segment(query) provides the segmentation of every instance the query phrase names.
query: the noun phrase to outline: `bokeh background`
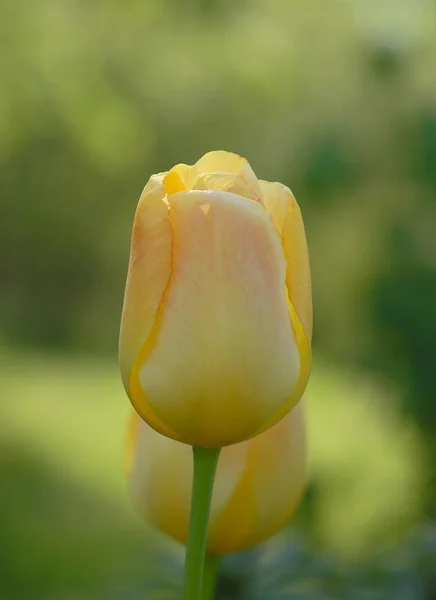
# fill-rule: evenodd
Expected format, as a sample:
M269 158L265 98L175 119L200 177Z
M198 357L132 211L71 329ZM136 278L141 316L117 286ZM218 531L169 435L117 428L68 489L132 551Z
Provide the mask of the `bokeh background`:
M310 488L290 532L253 552L225 559L220 575L219 598L272 599L434 600L436 596L436 376L436 2L432 0L0 0L0 246L0 597L5 600L176 599L181 579L182 550L150 529L132 510L122 469L122 443L129 406L117 370L117 338L129 247L130 230L137 199L150 174L183 162L192 163L209 149L227 149L247 156L259 177L289 184L302 206L311 253L315 310L314 373L306 396L309 438Z

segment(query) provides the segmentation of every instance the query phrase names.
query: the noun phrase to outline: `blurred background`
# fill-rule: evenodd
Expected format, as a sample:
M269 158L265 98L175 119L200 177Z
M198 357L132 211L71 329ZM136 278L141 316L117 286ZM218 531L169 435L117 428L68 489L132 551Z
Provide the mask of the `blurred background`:
M180 162L193 163L209 149L231 150L247 157L259 178L289 184L303 209L311 255L315 307L314 374L306 395L311 483L305 501L289 532L258 550L224 560L219 581L219 598L273 599L432 600L436 599L436 376L436 1L430 0L46 0L0 0L0 246L0 597L5 600L176 599L181 579L182 551L144 524L131 507L122 469L122 444L129 405L117 373L117 340L129 249L130 228L138 197L149 176Z

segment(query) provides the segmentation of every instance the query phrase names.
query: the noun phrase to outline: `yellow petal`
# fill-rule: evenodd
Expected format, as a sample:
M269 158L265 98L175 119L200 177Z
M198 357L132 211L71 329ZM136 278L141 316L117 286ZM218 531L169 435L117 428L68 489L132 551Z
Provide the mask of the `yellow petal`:
M211 518L208 545L208 551L213 554L220 555L249 548L267 539L282 529L298 507L305 488L306 478L305 435L302 404L300 403L283 419L267 431L246 443L250 447L244 472L227 503L223 505L220 514ZM223 449L222 454L226 453L231 457L234 446ZM217 474L217 487L222 483Z
M149 520L163 531L182 543L186 543L188 530L193 469L192 448L161 435L155 431L134 412L129 423L129 433L126 446L127 454L126 470L131 482L131 489L134 503ZM233 493L234 489L244 470L249 446L245 444L236 444L231 453L226 453L220 458L217 479L219 483L214 489L211 511L211 518L220 513Z
M167 205L164 201L165 197L165 189L157 177L153 176L145 187L138 204L133 225L130 256L121 325L119 346L120 364L123 382L128 394L131 372L139 351L152 331L161 302L171 274L171 259L172 237Z
M188 530L192 476L192 448L168 438L155 431L136 415L134 419L136 423L136 432L130 482L133 503L139 507L143 515L161 530L182 543L186 542Z
M262 200L262 194L259 182L254 172L246 159L234 153L223 151L213 151L204 155L192 168L192 177L210 174L229 174L238 175L242 180L247 188L251 190L251 195L247 196L259 202ZM220 187L218 188L209 187L208 189L225 189Z
M179 192L192 189L194 183L197 177L197 171L194 172L194 167L181 163L176 165L169 171L162 174L162 182L168 195Z
M149 404L159 419L187 443L209 447L220 447L246 439L253 435L290 400L300 375L299 351L289 317L285 285L286 265L280 240L268 214L259 204L226 192L210 191L190 191L168 196L174 240L174 252L172 278L164 302L161 321L153 345L143 351L137 365L140 385Z
M310 265L305 231L300 209L291 191L285 186L279 183L272 183L260 181L263 197L264 205L271 216L278 232L282 237L284 250L287 262L286 283L290 299L301 322L309 342L312 337L313 318L312 311L312 299Z
M268 421L264 422L262 426L256 433L257 435L265 431L280 421L297 403L302 396L306 388L310 376L312 360L311 353L311 347L305 331L293 305L288 298L287 300L289 313L297 342L299 350L300 362L300 371L298 380L292 393L287 400L271 417Z
M201 190L216 190L229 191L262 203L262 192L257 178L247 160L233 153L222 151L215 151L205 154L193 167L182 163L175 166L162 178L167 194L171 194L186 190L196 189Z
M210 174L199 175L194 184L193 189L198 190L217 190L230 192L255 201L260 202L259 190L250 186L242 176L225 173L212 173Z
M276 425L261 435L253 439L254 455L250 467L253 474L254 488L254 496L256 500L256 519L247 537L240 543L239 547L248 547L253 546L281 530L295 511L299 504L306 485L306 445L302 402L301 402ZM273 466L280 463L284 466L279 469ZM240 505L239 512L243 511L243 505ZM274 494L268 491L274 489Z
M208 552L213 555L222 555L246 548L245 540L249 538L251 529L255 526L257 515L257 499L255 495L254 475L253 468L255 466L256 452L251 439L251 441L224 448L222 454L226 452L229 457L235 447L247 445L247 457L244 470L227 503L222 506L218 514L211 514L208 535ZM219 480L217 470L216 483L216 490L221 485L221 479L225 479L225 473L221 471Z
M246 159L234 153L225 151L210 151L201 157L194 166L198 174L218 172L237 174L242 174L248 165L248 167L252 173L252 171ZM253 172L254 179L257 179Z
M179 171L174 168L167 173L163 179L162 182L168 195L182 191L184 191L187 189L186 184L182 175Z

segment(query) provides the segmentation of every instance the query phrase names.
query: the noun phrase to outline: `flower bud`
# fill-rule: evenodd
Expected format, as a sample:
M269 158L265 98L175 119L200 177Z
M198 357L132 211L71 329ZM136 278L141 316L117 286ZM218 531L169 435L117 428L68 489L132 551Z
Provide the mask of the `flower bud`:
M210 152L192 166L178 165L166 173L152 176L141 195L134 219L130 257L121 326L119 352L124 386L133 406L142 418L158 432L187 444L216 448L243 441L267 429L289 412L303 394L311 368L310 344L312 328L311 279L304 227L299 208L290 190L279 183L269 183L258 180L245 159L227 152Z

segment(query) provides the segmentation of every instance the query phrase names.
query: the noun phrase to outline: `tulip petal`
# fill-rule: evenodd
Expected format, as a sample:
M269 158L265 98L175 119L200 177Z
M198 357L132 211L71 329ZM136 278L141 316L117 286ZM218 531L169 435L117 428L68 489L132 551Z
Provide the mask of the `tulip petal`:
M134 451L130 481L132 497L134 504L140 507L143 514L156 526L182 543L186 542L188 531L192 477L192 449L188 446L167 438L156 432L137 416L133 419L136 424L134 440ZM133 447L132 440L128 444ZM171 475L168 474L171 467Z
M218 514L211 513L208 536L208 553L214 555L221 555L245 548L245 544L256 521L257 515L253 467L255 459L255 450L252 440L239 445L248 445L248 456L246 460L244 471L227 502L221 509ZM222 453L230 450L230 456L234 446L222 449ZM216 488L219 486L220 480L218 480Z
M181 163L174 166L168 173L168 175L173 176L174 173L179 179L181 183L184 187L178 190L174 190L170 187L166 189L168 194L175 193L176 191L191 190L198 175L193 166L188 165Z
M168 206L165 202L165 188L157 177L153 176L145 187L138 204L135 216L132 234L130 258L121 324L119 349L121 372L124 385L129 395L131 373L139 351L151 333L171 274L172 248L172 236L168 213Z
M173 272L162 309L161 321L152 345L142 349L136 365L139 384L147 401L161 422L177 433L182 441L209 447L220 447L251 437L288 402L300 376L300 356L288 311L285 285L286 265L280 240L268 214L259 204L230 193L215 191L190 191L168 196L174 241Z
M277 425L241 446L247 445L249 452L244 472L228 501L217 515L211 515L208 544L208 552L217 555L225 554L254 546L280 531L295 511L304 491L306 480L305 434L302 404L300 403L282 420ZM223 449L222 454L231 456L234 446ZM217 487L221 483L217 473ZM287 468L282 467L284 460Z
M126 465L131 485L134 504L140 507L144 515L153 523L166 533L182 543L186 543L188 529L193 471L192 449L188 446L167 438L154 431L149 425L140 419L137 413L133 412L129 426L126 450L127 457ZM249 450L249 444L238 444L231 447L231 452L222 453L219 460L216 483L214 489L211 510L211 518L220 513L232 495L245 467L247 454ZM171 467L171 474L167 471Z
M311 277L308 251L305 231L300 209L291 191L285 186L279 183L260 182L265 207L270 214L277 229L282 237L284 250L287 262L286 284L289 292L289 297L302 324L308 340L312 339L312 328L313 324L312 307Z
M263 434L263 440L260 435L253 440L255 462L250 465L253 470L254 492L256 503L257 515L249 534L243 542L244 547L253 546L282 529L299 504L306 485L306 468L304 415L303 406L300 401L273 429L271 428ZM280 472L273 466L286 456L286 472ZM273 489L274 495L268 492ZM287 502L283 502L283 498L287 498Z
M198 189L203 190L219 190L232 192L262 203L262 194L258 179L246 159L232 153L223 151L214 151L206 154L195 164L191 166L181 163L172 168L169 172L164 174L163 181L167 194L171 194L186 190Z
M310 376L312 359L311 354L311 347L305 331L293 305L288 298L287 300L289 313L295 334L300 357L300 372L298 380L292 393L287 400L272 416L268 421L264 422L262 426L256 433L257 436L271 427L280 421L297 403L302 396L306 388Z
M213 151L204 155L193 167L193 172L198 176L210 174L226 173L240 176L246 185L251 191L251 198L261 202L262 194L258 179L247 160L239 155L230 152L222 151ZM207 189L216 189L210 187Z
M166 174L162 180L163 185L165 186L165 190L168 195L182 191L184 191L187 189L185 181L183 172L179 172L175 167Z
M208 173L210 174L199 175L194 184L193 189L198 190L216 190L230 192L249 199L259 202L261 202L259 185L251 187L242 176L226 173Z
M239 175L250 172L253 173L251 177L257 181L257 178L251 168L247 160L237 154L225 151L211 151L202 156L195 164L194 167L198 174L202 174L214 172L224 172Z

